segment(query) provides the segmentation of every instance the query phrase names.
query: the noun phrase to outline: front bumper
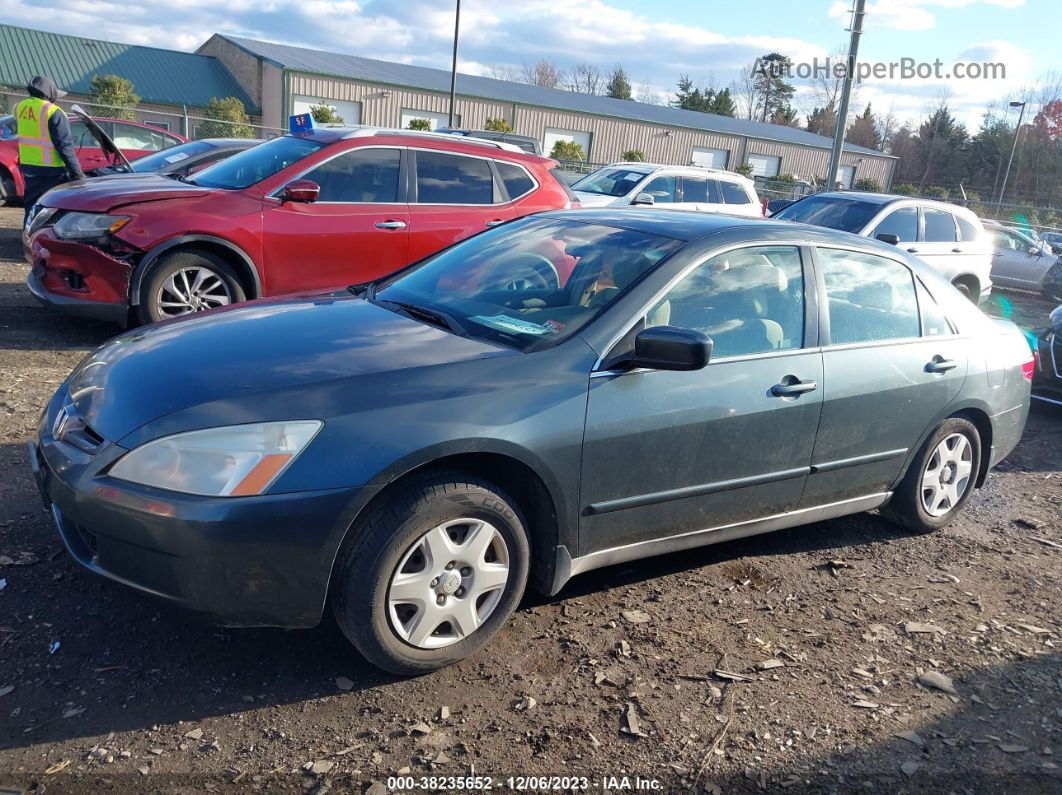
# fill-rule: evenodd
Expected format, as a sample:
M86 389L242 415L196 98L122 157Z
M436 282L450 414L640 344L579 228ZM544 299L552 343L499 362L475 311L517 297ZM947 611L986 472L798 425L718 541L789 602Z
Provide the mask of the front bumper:
M129 291L132 265L94 246L78 242L61 240L55 236L50 227L45 227L28 238L23 236L23 249L31 270L26 285L37 299L70 315L108 321L125 325L128 317Z
M68 552L84 568L226 626L312 627L319 622L325 604L332 564L349 522L376 489L339 489L238 498L206 498L138 486L108 477L105 472L126 450L106 442L94 455L51 437L49 423L55 414L54 405L44 417L37 441L29 442L30 461L38 487Z

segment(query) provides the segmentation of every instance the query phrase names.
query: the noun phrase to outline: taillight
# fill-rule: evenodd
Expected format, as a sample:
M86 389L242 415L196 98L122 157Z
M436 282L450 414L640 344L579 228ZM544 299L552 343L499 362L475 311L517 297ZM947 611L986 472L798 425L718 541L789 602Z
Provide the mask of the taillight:
M1030 359L1022 364L1022 373L1025 378L1031 380L1034 376L1035 370L1037 369L1038 359L1038 352L1033 351Z

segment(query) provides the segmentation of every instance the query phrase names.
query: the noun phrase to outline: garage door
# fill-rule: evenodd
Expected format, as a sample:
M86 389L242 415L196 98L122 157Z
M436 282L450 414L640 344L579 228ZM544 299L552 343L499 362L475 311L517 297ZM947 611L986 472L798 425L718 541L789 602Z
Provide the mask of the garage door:
M359 102L316 98L302 95L293 95L293 114L309 113L312 105L325 105L333 107L344 124L351 125L361 125L361 103Z
M718 169L726 169L730 152L726 149L697 147L693 147L691 161L695 165Z
M430 129L434 131L440 128L445 128L449 126L449 113L444 113L404 108L401 110L400 125L401 129L407 129L411 120L415 119L427 119L430 124ZM460 115L455 113L454 120L454 127L460 127Z
M781 157L756 154L749 154L747 158L747 163L753 167L753 176L768 177L774 177L779 175L780 169Z
M556 142L561 141L573 142L577 143L582 147L585 159L589 159L590 153L591 133L587 132L556 128L546 127L544 136L543 149L544 154L549 155L553 148Z

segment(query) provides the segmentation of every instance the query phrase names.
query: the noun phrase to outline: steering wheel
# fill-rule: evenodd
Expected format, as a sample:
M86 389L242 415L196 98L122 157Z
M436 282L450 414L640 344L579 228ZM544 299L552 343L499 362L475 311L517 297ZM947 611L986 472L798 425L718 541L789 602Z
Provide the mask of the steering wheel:
M498 266L496 271L504 271L504 273L493 273L487 276L485 280L487 289L511 290L516 291L537 289L546 290L559 288L559 278L555 266L546 256L532 252L522 252L507 260Z

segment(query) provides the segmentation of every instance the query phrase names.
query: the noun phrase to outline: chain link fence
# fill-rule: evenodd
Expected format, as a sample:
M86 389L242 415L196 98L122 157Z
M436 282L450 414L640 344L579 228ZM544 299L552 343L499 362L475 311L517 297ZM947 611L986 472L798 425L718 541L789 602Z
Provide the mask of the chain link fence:
M202 109L185 110L179 113L143 105L131 109L98 104L84 98L65 97L56 103L68 113L76 103L93 117L131 120L182 136L191 140L221 137L240 137L266 140L287 133L285 129L256 124L251 121L245 123L209 118L200 114ZM0 92L0 116L12 114L18 102L26 97L26 93Z

